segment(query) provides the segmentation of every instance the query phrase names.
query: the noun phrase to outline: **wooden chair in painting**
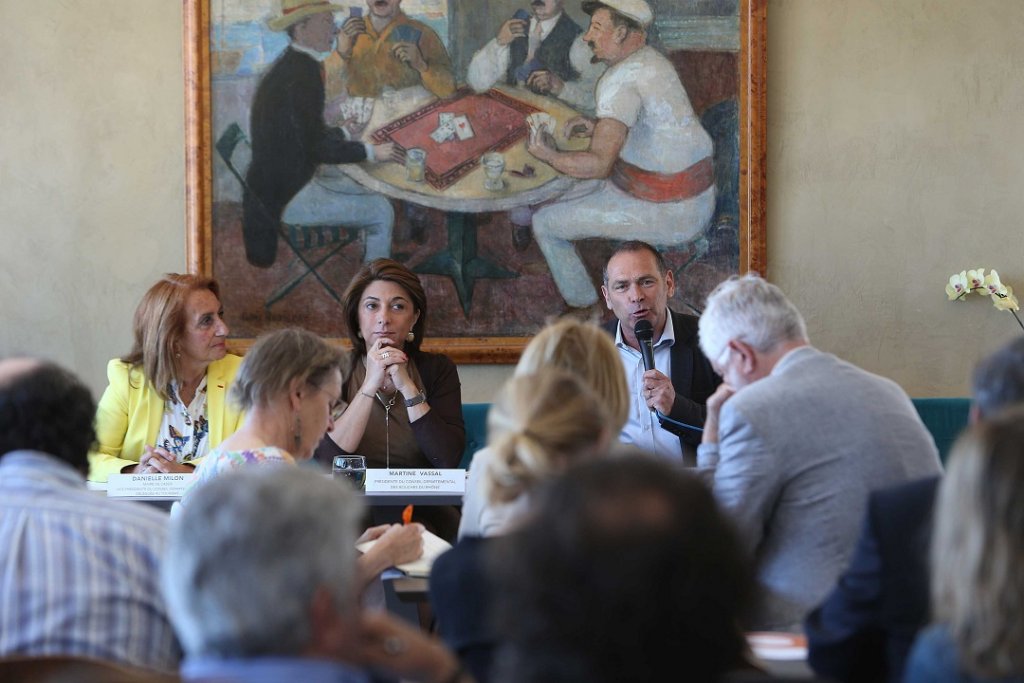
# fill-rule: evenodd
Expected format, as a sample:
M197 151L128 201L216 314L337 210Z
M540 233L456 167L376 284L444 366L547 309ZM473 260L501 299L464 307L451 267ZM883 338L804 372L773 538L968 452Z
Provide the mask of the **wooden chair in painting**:
M286 281L272 293L264 303L264 308L268 309L289 294L310 275L314 277L329 295L340 304L340 296L320 272L320 268L344 249L359 238L361 228L356 226L334 225L294 225L276 221L279 225L279 236L293 253L300 265L301 271ZM249 147L249 140L237 122L228 126L215 143L217 153L232 174L240 184L244 195L250 198L265 211L265 207L251 191L244 177L245 168L240 168L235 156L239 146Z

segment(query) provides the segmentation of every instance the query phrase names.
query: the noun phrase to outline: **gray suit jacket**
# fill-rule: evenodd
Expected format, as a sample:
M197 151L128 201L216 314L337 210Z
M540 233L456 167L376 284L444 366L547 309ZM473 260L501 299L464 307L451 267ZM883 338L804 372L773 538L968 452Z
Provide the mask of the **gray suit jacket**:
M800 630L801 619L825 597L848 562L858 536L869 491L942 472L935 443L904 391L896 384L807 345L782 357L769 376L740 390L724 404L719 419L719 444L702 444L698 450L698 466L712 469L716 498L730 512L757 563L758 577L765 595L752 627L758 630Z

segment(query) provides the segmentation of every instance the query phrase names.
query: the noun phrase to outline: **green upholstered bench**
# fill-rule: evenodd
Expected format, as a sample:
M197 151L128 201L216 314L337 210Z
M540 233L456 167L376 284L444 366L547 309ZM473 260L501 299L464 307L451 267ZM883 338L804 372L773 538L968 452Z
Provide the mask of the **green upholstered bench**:
M912 398L915 407L925 425L932 434L938 448L941 460L945 462L952 444L967 424L971 399L959 397L951 398ZM463 415L466 429L466 445L459 467L468 468L474 453L486 446L486 419L490 403L469 403L462 406Z
M913 398L912 401L922 420L933 436L940 455L940 459L945 463L952 446L962 430L967 426L970 407L970 399L959 397L951 398Z
M475 452L485 447L487 440L486 418L491 403L468 403L462 405L462 410L466 432L466 445L459 466L461 468L468 468Z

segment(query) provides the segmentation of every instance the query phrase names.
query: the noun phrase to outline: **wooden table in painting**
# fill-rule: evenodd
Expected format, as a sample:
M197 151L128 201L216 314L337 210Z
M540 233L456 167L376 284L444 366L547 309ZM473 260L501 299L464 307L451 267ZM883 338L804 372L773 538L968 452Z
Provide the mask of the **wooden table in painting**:
M561 149L585 149L588 143L585 139L566 139L561 128L578 113L560 101L537 95L524 89L502 87L483 94L461 91L447 100L426 102L388 103L388 107L376 106L367 129L375 141L391 140L404 149L412 144L427 151L426 178L421 182L409 181L405 167L399 164L342 165L335 167L369 189L394 198L446 212L447 248L414 267L415 272L451 277L465 313L469 315L475 281L480 278L513 278L517 274L481 256L477 250L477 227L473 214L508 210L518 207L535 205L556 198L573 186L574 180L563 175L526 152L525 143L528 133L525 117L536 110L552 114L557 123L556 142ZM428 135L437 126L439 114L448 112L467 115L475 133L472 139L435 143ZM505 157L504 189L496 191L484 189L484 173L478 160L486 151L500 151ZM527 165L534 169L530 176Z

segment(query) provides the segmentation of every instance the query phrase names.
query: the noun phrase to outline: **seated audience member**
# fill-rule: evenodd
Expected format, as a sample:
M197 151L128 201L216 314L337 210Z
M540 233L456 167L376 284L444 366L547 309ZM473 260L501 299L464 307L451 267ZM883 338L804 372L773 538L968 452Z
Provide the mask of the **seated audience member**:
M691 466L695 464L696 452L706 414L706 402L721 382L698 345L698 317L670 310L668 304L675 291L675 279L662 254L645 241L629 240L617 246L606 263L601 290L608 308L614 312L616 318L603 326L614 338L631 395L630 414L619 438L650 453ZM651 324L654 368L646 371L635 330L636 324L643 320ZM669 419L661 420L659 412ZM697 428L681 427L679 423Z
M504 644L495 661L495 681L549 683L657 682L670 680L719 681L727 672L747 668L745 638L739 627L751 601L754 584L751 568L734 530L704 485L693 475L650 457L628 457L581 464L535 494L532 512L521 527L501 540L488 559L497 589L497 621Z
M977 424L958 440L951 455L949 470L938 492L931 552L932 604L935 624L920 634L909 655L904 680L908 683L1006 681L1024 681L1024 573L1020 569L1024 552L1024 409L1018 406L987 422Z
M277 464L290 465L310 459L316 446L332 426L340 405L342 353L319 337L303 329L291 328L268 333L259 338L244 358L232 389L232 398L246 415L242 427L209 454L197 469L193 480L182 499L182 506L188 506L195 491L226 471L255 464ZM369 581L388 567L415 559L422 553L422 525L404 525L373 526L358 542L381 538L359 562L362 580Z
M597 326L571 317L566 317L546 326L529 342L514 371L514 376L542 374L552 369L562 369L579 378L599 399L607 415L609 429L617 434L626 420L629 407L629 394L616 349L609 336ZM489 503L487 471L494 454L489 447L474 454L468 477L458 538L469 536L485 536L502 532L505 525L504 506Z
M854 548L870 490L939 474L941 468L935 443L905 392L894 382L870 373L810 346L802 315L777 287L752 274L723 281L709 296L699 324L700 345L724 381L708 401L703 441L698 450L698 465L710 471L716 497L735 521L748 550L754 556L764 597L751 626L758 630L798 630L805 615L823 599L847 564Z
M187 654L180 673L185 681L228 683L276 683L286 681L368 682L367 669L378 667L406 679L435 683L462 681L461 670L454 656L416 628L381 614L362 614L357 601L358 583L355 561L356 525L363 511L357 496L346 487L306 468L246 468L226 475L197 490L190 504L172 521L168 556L162 571L163 586L172 619Z
M102 482L115 473L191 472L196 463L240 425L240 414L225 404L226 394L242 359L225 351L228 328L223 320L218 285L214 280L196 275L167 274L145 293L133 318L133 348L127 356L109 361L107 372L109 385L101 397L96 416L97 445L89 455L89 479Z
M532 0L528 12L523 9L501 24L495 37L474 54L467 70L467 82L477 92L486 91L500 81L508 85L526 86L538 93L558 97L576 109L591 115L594 109L596 84L606 67L602 62L593 59L594 53L583 39L583 29L564 12L564 0Z
M86 490L84 476L88 468L87 453L94 440L95 405L87 388L69 372L49 363L22 358L0 361L0 656L63 656L89 658L166 671L176 670L181 654L159 592L158 571L165 547L167 515L142 504L111 500Z
M365 265L351 280L342 298L347 334L353 348L345 368L346 379L340 399L340 413L332 430L316 450L315 458L329 468L335 455L359 454L366 457L368 468L456 468L466 447L460 382L456 366L446 355L422 351L428 312L426 293L417 275L397 261L381 258ZM454 540L459 524L459 510L451 506L425 506L416 510L417 519L439 536Z
M502 535L515 527L530 509L532 493L539 483L564 471L574 462L603 454L615 434L608 426L609 420L599 398L578 379L564 370L551 369L541 374L518 376L509 380L488 414L488 428L490 457L484 475L494 519L501 522L490 527L488 536ZM490 608L494 593L483 565L483 556L493 542L492 538L466 536L434 562L430 581L431 603L438 620L440 636L459 656L479 683L490 681L490 665L496 641Z
M871 493L861 535L850 564L827 599L809 615L804 625L808 640L810 665L820 675L843 681L902 681L906 657L917 633L927 622L929 614L927 551L931 531L934 496L940 481L937 476ZM973 375L971 423L992 417L1006 407L1024 401L1024 339L1017 339L979 363Z

